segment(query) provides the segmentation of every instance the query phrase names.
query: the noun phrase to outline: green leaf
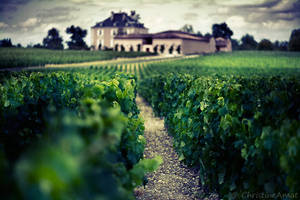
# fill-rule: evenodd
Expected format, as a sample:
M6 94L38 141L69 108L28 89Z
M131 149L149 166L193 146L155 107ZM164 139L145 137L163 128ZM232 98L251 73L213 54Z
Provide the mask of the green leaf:
M225 171L224 171L218 174L218 182L220 185L224 183Z
M4 103L4 107L9 107L10 105L9 99L8 101L7 99Z

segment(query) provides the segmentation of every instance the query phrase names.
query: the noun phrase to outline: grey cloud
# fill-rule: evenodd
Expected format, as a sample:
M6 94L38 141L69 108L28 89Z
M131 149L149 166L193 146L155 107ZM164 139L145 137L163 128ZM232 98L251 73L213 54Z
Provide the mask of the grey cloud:
M18 7L26 4L30 2L30 0L1 0L0 3L0 10L1 14L3 12L14 12L18 10Z
M185 13L184 16L184 20L188 20L186 21L190 20L194 20L197 19L198 15L197 13L189 12L190 13Z
M26 6L29 3L34 0L0 0L0 19L3 21L7 22L13 19L16 12L17 13L19 11L20 7Z
M79 8L71 7L63 6L65 7L55 7L47 9L43 9L36 15L43 23L56 22L60 22L69 20L72 18L72 14L77 11L81 11L80 10Z
M271 8L277 5L283 1L284 0L268 0L264 2L259 4L252 4L237 6L239 8L243 8L245 9L250 8Z
M251 23L259 23L257 24L264 22L277 22L278 20L289 21L294 21L300 25L300 0L295 1L289 0L286 1L282 0L267 0L262 3L258 4L251 4L231 6L227 6L229 10L229 12L227 13L234 13L234 15L242 16L245 20L246 22ZM224 13L224 17L230 17L230 14L225 14ZM218 15L220 15L219 12Z
M11 5L17 5L15 6L19 5L23 5L26 4L31 1L33 0L1 0L0 2L0 6Z
M197 3L197 1L192 4L192 5L194 8L198 8L205 5L217 5L218 4L216 0L209 0L211 1L207 0L209 1L198 1Z
M279 10L272 11L271 13L276 15L277 14L290 14L291 16L292 17L286 18L287 20L292 19L298 19L299 21L300 17L300 0L295 1L297 2L292 3L289 7Z

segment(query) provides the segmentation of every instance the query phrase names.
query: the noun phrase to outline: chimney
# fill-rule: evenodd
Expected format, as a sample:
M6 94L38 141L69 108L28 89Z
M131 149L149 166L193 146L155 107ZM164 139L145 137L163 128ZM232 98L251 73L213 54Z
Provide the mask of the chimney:
M115 20L114 19L114 12L112 10L111 15L111 21Z

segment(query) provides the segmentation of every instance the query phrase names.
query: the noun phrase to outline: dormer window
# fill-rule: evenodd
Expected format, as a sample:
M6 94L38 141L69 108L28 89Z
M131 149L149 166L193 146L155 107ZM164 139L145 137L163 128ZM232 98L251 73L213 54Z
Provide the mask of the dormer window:
M102 35L103 34L102 30L98 30L98 35Z

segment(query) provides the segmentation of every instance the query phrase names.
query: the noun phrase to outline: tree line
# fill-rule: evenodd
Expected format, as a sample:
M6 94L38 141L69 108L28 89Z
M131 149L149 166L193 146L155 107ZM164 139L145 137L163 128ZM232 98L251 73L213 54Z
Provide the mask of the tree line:
M73 50L89 50L89 46L85 43L84 38L85 38L87 34L87 30L85 30L79 27L79 26L75 27L74 24L66 29L66 33L71 35L69 41L67 41L68 49ZM55 28L53 28L48 31L47 35L43 40L42 44L39 43L34 45L29 45L26 47L31 48L43 48L55 50L62 50L64 49L63 40L59 33L59 31ZM15 46L13 45L10 38L0 40L0 47L22 47L20 43Z
M212 29L212 34L208 33L207 33L203 35L200 31L195 32L193 26L188 24L184 25L180 30L184 32L186 32L202 37L213 37L217 38L220 37L224 38L231 39L232 45L232 49L235 50L265 50L288 51L300 51L300 29L296 29L292 31L289 41L276 41L273 43L268 39L262 39L261 41L257 42L252 35L248 34L244 35L240 40L234 39L231 38L233 34L233 32L228 26L225 22L220 24L213 24Z
M187 24L183 26L180 30L186 32L202 37L214 37L216 38L221 37L231 39L232 45L232 50L262 50L291 51L300 51L300 29L296 29L292 31L289 41L276 41L273 43L268 39L263 39L258 43L253 36L249 34L244 35L240 40L232 39L233 32L228 26L225 22L220 24L214 24L212 27L212 33L207 33L203 35L200 31L195 32L193 26ZM66 29L66 33L71 35L69 41L67 41L68 49L73 50L90 50L84 40L87 34L87 30L82 29L78 26L76 27L73 25ZM64 49L62 37L59 35L59 31L55 28L51 28L48 32L47 36L43 40L43 44L30 45L26 47L43 48L56 50L60 50ZM7 39L0 40L0 47L22 47L21 44L14 46L11 41L8 37Z
M232 49L235 50L256 50L273 51L271 50L280 51L289 51L287 50L294 51L300 51L300 48L296 49L292 46L294 46L294 42L290 39L290 42L286 41L278 41L272 42L268 39L263 39L259 42L256 41L252 35L248 34L246 34L239 40L235 39L231 39L232 45Z

